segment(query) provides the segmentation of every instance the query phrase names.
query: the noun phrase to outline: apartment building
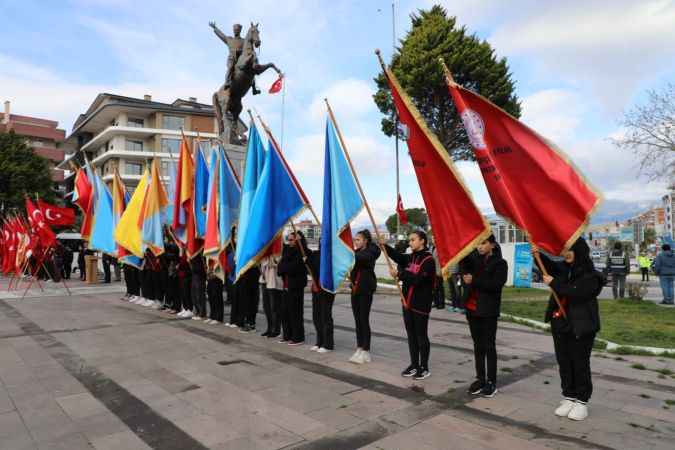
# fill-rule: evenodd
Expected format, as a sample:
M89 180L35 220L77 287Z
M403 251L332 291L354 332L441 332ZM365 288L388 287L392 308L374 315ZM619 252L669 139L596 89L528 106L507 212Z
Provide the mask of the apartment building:
M64 178L64 172L56 167L64 158L64 150L60 147L65 138L65 131L58 128L58 122L44 119L21 115L11 114L11 105L10 101L4 101L4 113L0 113L0 132L5 132L14 131L16 134L25 138L36 154L45 158L49 161L52 179L54 182L54 188L58 190Z
M160 158L162 175L167 183L171 172L171 165L177 162L182 135L186 136L193 144L198 139L205 141L218 138L215 114L212 105L198 102L196 98L178 99L171 103L155 102L148 94L141 99L105 93L97 96L86 112L80 115L74 124L72 133L67 137L64 146L70 153L59 167L68 170L72 161L83 164L85 155L105 181L111 181L116 167L127 187L131 189L137 185L143 173L145 164L155 157ZM225 149L239 175L243 172L245 148L226 144ZM72 189L72 171L68 176L68 190Z

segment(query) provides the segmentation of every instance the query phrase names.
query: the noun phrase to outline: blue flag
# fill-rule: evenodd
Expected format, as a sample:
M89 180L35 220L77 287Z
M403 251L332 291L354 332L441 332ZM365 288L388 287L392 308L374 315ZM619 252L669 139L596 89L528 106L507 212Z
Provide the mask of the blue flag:
M194 201L195 226L197 238L204 238L206 231L206 220L208 200L209 182L209 173L207 164L202 151L202 142L195 149L195 178Z
M236 224L239 217L241 197L241 187L235 173L234 169L226 158L225 151L222 146L218 146L218 151L220 156L218 169L219 179L219 232L223 248L229 244L232 238L232 227Z
M241 197L238 222L237 231L237 242L241 242L246 236L248 232L248 225L251 212L252 203L262 172L265 160L265 152L261 138L254 123L251 123L249 130L249 135L243 179L241 189ZM241 256L240 246L236 245L235 261L242 261Z
M275 146L270 141L263 170L252 202L249 220L247 225L237 242L236 277L238 278L250 268L254 266L272 243L282 232L287 223L301 212L306 205L303 194L299 190L294 181L292 175Z
M355 261L350 224L353 219L357 216L364 206L356 184L354 175L345 157L344 151L338 139L333 121L329 118L326 125L325 148L323 205L320 251L320 284L323 289L330 292L336 292L339 286L353 266Z
M90 248L114 255L117 249L117 245L114 239L113 234L114 225L112 196L107 186L98 175L92 170L90 172L92 176L96 194L93 213L93 222L89 242Z

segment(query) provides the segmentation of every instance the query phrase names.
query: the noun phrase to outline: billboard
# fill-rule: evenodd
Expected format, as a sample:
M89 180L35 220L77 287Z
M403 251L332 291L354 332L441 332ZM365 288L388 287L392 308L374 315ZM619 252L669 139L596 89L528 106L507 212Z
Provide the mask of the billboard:
M516 243L514 251L514 276L513 285L516 287L522 287L527 288L531 287L532 279L533 258L531 252L531 248L529 243Z

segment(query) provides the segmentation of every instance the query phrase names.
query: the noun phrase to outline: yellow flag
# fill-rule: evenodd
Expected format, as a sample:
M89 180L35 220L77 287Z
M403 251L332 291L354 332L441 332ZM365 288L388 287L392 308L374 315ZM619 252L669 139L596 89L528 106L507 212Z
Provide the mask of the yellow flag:
M114 231L114 238L117 243L139 258L143 257L144 251L142 243L142 231L139 225L139 220L141 213L148 184L149 172L146 166L145 172L133 194Z

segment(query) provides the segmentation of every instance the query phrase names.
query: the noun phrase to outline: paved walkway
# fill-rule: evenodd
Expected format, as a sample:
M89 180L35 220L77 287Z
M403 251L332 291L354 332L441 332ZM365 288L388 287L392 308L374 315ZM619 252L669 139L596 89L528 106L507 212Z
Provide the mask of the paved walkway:
M361 367L346 362L354 347L353 320L346 295L339 295L334 310L337 351L322 355L309 351L309 346L288 347L252 334L242 334L226 327L173 319L166 314L120 301L120 284L88 286L72 282L73 296L65 296L63 288L49 283L44 293L34 288L23 301L7 291L7 279L0 279L0 449L228 449L510 449L672 449L675 436L675 404L675 379L654 370L675 368L675 360L640 357L593 357L595 391L588 421L578 423L555 417L552 412L559 400L558 380L550 336L510 323L499 324L498 342L500 374L498 395L492 399L473 398L464 393L473 376L471 343L463 317L443 311L433 311L430 327L432 336L431 377L421 383L399 377L408 357L397 298L378 294L373 305L373 363ZM309 344L314 337L311 324L306 320ZM649 371L630 367L642 363ZM311 318L309 303L304 318Z

